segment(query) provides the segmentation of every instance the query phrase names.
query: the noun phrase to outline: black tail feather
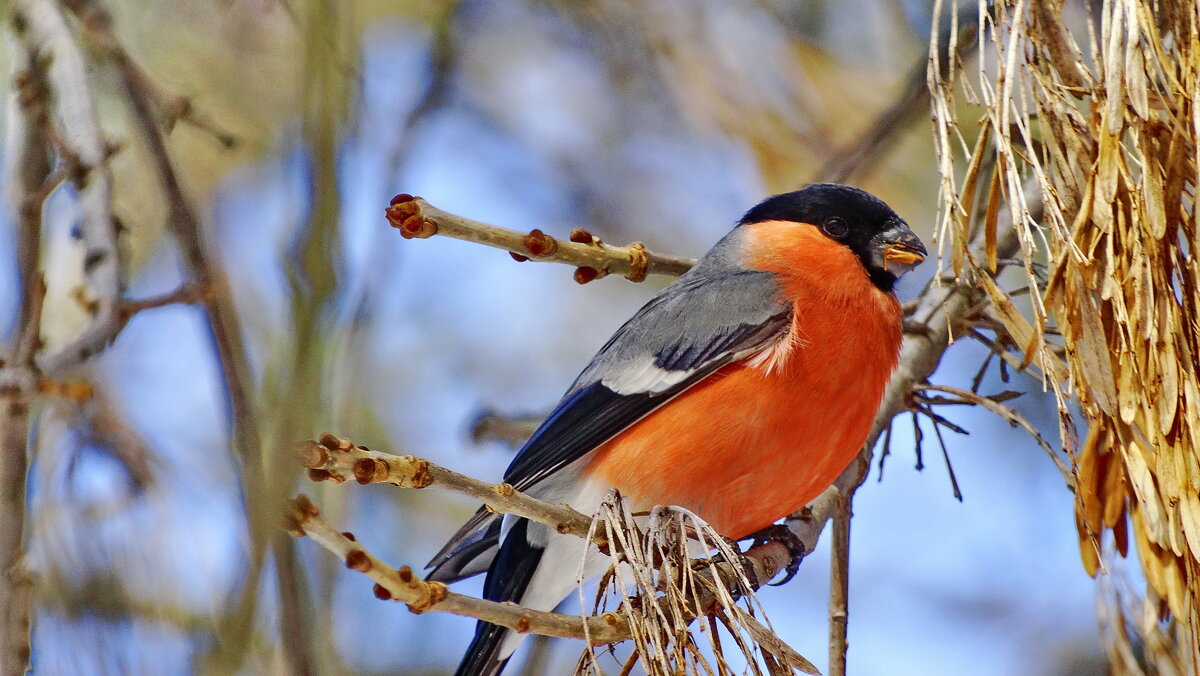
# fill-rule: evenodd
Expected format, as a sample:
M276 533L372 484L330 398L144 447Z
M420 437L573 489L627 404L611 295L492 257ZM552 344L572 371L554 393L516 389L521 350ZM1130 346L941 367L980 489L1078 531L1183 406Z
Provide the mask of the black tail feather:
M487 571L496 557L499 548L502 523L500 515L480 510L425 567L433 569L426 575L428 580L450 583Z
M514 524L505 538L488 572L484 588L484 598L499 602L511 601L520 602L541 559L544 549L530 544L528 537L530 522L525 519L518 519ZM457 671L455 676L498 676L506 664L508 656L501 658L499 654L503 642L510 630L480 620L477 627L475 636Z

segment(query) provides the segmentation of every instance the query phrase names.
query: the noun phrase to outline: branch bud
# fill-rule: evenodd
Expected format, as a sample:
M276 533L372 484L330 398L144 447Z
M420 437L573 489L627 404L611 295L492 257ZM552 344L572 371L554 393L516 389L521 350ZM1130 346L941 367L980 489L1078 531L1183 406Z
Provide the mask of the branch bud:
M574 273L574 278L577 283L581 284L585 284L599 278L599 272L594 268L586 266L581 266L576 269Z
M581 228L576 228L571 231L569 235L569 240L576 243L589 244L599 244L599 239L592 235L588 230Z
M524 246L531 256L535 257L552 255L558 250L558 242L552 237L546 234L539 229L533 229L524 239Z
M345 561L346 567L350 569L365 573L371 569L372 564L367 554L362 549L354 549L347 553Z
M328 460L328 454L325 446L313 440L308 440L298 444L296 448L296 457L302 466L310 468L323 468L326 464Z

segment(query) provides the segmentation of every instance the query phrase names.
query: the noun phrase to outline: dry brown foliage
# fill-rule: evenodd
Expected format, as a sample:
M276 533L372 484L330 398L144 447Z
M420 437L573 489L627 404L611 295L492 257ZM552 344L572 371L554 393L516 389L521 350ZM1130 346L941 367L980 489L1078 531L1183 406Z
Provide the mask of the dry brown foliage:
M1193 3L1110 0L1083 7L1058 1L980 3L980 61L972 66L957 64L944 79L930 67L942 178L941 239L956 271L995 271L994 245L983 260L972 257L966 247L972 215L981 215L986 233L995 239L999 204L1009 204L1018 231L1029 288L1037 288L1024 309L987 274L980 274L999 320L1059 400L1063 444L1072 452L1077 486L1076 515L1084 567L1094 576L1102 567L1102 535L1111 529L1116 548L1124 555L1131 539L1146 576L1144 609L1131 614L1114 605L1108 635L1114 668L1127 673L1196 673L1200 638L1200 305L1195 196L1200 127L1200 7ZM1045 204L1041 219L1031 216L1022 186L1033 186ZM1073 434L1072 401L1077 401L1089 430L1081 443ZM970 141L956 117L967 113L979 119L978 135ZM1111 596L1128 604L1128 594Z
M754 592L758 581L751 581L740 562L742 555L735 543L728 542L698 516L680 507L657 507L644 519L635 517L616 493L610 493L596 516L605 538L617 548L621 565L611 567L600 588L615 598L622 616L628 618L635 650L620 672L625 675L636 665L650 676L672 676L676 674L725 674L733 672L724 655L740 654L745 663L743 674L820 674L816 667L777 636ZM589 650L581 660L577 673L600 674L596 654ZM702 650L691 625L700 614L699 632L707 638L712 658ZM596 615L608 599L601 597ZM703 555L715 549L713 558Z

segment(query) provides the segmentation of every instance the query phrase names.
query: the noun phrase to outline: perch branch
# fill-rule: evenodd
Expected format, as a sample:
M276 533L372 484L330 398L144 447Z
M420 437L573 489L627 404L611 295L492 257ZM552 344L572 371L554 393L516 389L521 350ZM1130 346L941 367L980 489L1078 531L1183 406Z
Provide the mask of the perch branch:
M468 496L483 503L494 512L512 514L549 526L558 532L592 540L606 552L609 546L602 521L593 528L593 519L567 506L548 503L518 491L508 484L489 484L410 455L401 456L374 451L355 445L350 441L326 434L320 440L302 443L297 452L299 462L310 470L309 475L311 480L343 482L352 476L358 484L387 483L403 488L437 488ZM788 563L790 555L786 547L775 541L748 550L745 555L761 583L768 581ZM817 504L796 519L828 519L835 507L835 502ZM806 551L815 550L816 538L801 539Z
M652 253L639 242L623 247L609 245L582 229L574 230L567 241L556 239L537 229L524 233L465 218L440 210L419 197L403 194L395 196L386 211L387 220L406 238L426 238L437 234L507 250L518 260L530 260L565 263L577 267L575 278L579 283L585 283L612 273L620 274L633 281L642 281L649 274L675 276L683 274L695 264L695 260Z
M339 557L349 569L363 573L376 582L375 593L378 599L404 601L414 613L433 611L450 613L482 620L512 629L518 632L587 640L592 646L624 641L632 637L627 619L622 614L611 612L586 617L534 610L512 603L498 603L449 591L444 583L423 581L407 566L395 570L370 553L349 533L339 532L320 517L319 509L304 494L288 502L285 523L286 529L295 536L306 536ZM778 542L770 542L748 550L744 555L749 573L762 582L768 580L786 567L790 556L786 547ZM689 621L714 605L717 599L716 586L703 589L689 608ZM727 580L737 578L730 562L707 562L706 569L698 572L699 576L711 579L716 574ZM538 513L553 513L557 507L541 502Z

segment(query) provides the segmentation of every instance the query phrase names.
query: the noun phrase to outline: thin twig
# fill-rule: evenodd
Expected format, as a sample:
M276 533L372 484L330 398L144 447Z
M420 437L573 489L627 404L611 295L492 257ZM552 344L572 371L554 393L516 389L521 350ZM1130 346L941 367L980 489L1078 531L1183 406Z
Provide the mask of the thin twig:
M836 501L836 508L833 525L830 579L829 611L829 676L845 676L847 663L850 531L851 525L853 494L849 494Z
M111 25L111 18L107 11L93 0L62 0L63 4L78 17L91 46L126 65L133 77L139 80L139 87L154 103L164 126L169 130L182 121L209 135L227 149L234 149L241 142L236 135L226 130L196 109L191 98L170 92L147 73L139 63L128 55L124 47L116 38Z
M359 484L388 483L404 488L437 488L463 494L478 500L494 511L512 514L548 525L560 532L587 538L592 527L592 518L566 506L553 505L524 494L508 484L489 484L410 455L401 456L378 452L354 445L350 441L323 434L321 442L306 442L299 450L301 464L310 469L310 478L317 481L328 480L341 482L352 476ZM600 539L597 544L606 545L606 541Z
M491 411L485 411L478 414L471 425L470 434L472 441L479 443L485 441L499 441L514 447L520 447L530 437L540 424L544 416L503 416Z
M375 593L380 599L404 601L415 614L430 611L445 612L481 619L520 632L581 639L588 636L595 645L625 640L631 635L626 620L615 612L587 618L529 609L510 603L498 603L449 591L443 583L423 581L406 566L398 570L390 567L368 551L350 535L338 531L320 517L318 508L301 494L288 504L287 527L293 534L306 536L340 557L349 569L363 573L376 582Z
M1075 487L1075 482L1073 474L1062 458L1033 425L1023 416L1013 409L990 397L980 395L972 391L947 385L926 384L918 387L923 390L938 391L954 395L964 402L980 406L1007 421L1015 427L1019 426L1027 432L1034 440L1049 456L1062 476L1068 488L1073 491Z
M205 302L207 294L207 290L193 283L184 283L172 291L158 295L137 299L126 299L121 302L120 310L122 325L128 322L133 316L142 311L159 308L175 304L193 305Z
M575 279L582 284L612 273L622 275L633 281L642 281L649 274L676 276L683 274L695 264L694 260L649 252L640 242L624 247L611 246L581 229L573 231L568 241L556 239L537 229L524 233L469 219L440 210L419 197L402 194L395 197L386 211L387 220L406 238L426 238L436 234L478 243L509 251L516 259L566 263L577 267Z

